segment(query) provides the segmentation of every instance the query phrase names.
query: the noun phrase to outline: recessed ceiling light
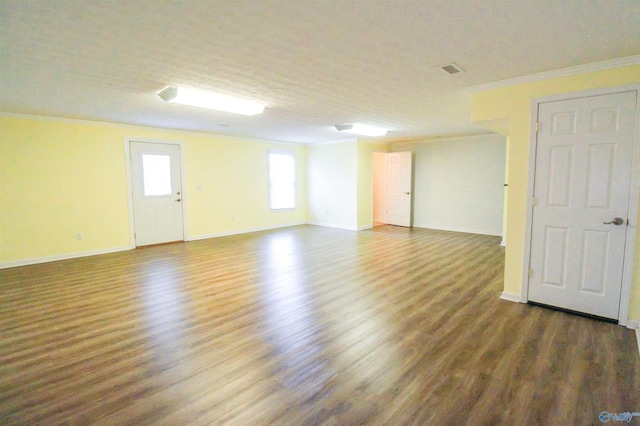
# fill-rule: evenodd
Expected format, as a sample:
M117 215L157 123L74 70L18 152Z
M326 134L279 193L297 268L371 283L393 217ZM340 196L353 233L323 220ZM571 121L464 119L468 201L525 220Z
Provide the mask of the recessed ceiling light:
M265 105L232 97L199 90L180 88L169 86L157 94L163 101L175 103L222 111L246 115L257 115L264 111Z
M340 131L345 131L343 132L354 134L368 136L382 136L387 135L388 129L383 128L376 126L358 123L349 124L337 125L336 124L335 128Z

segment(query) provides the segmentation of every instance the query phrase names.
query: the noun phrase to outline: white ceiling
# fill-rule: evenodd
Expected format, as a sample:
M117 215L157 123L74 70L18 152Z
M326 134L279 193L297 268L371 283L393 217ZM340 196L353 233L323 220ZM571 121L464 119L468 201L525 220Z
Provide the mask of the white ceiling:
M470 124L471 95L465 87L617 58L640 54L640 1L636 0L233 0L198 1L140 0L0 0L0 111L85 119L229 134L262 139L310 143L352 138L338 133L332 126L356 121L391 128L394 139L478 133L484 130ZM267 109L262 115L247 117L164 103L155 94L168 85L202 88L266 103ZM450 76L438 67L456 61L466 72Z

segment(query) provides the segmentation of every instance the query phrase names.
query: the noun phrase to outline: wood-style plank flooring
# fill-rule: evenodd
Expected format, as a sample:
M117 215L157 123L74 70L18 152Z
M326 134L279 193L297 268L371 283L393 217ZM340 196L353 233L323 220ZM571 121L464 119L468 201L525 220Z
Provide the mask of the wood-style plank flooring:
M448 425L577 425L600 424L599 412L640 411L640 358L633 331L611 324L541 308L501 300L504 254L497 237L385 226L358 232L310 226L302 226L272 231L161 246L0 271L0 424L18 424L309 425Z

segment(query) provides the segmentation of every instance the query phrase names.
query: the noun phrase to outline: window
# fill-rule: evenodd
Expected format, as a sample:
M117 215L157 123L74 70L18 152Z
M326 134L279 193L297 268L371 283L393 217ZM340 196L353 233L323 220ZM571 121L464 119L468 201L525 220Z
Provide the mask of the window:
M143 172L144 196L164 196L172 194L171 179L171 171L170 156L162 154L142 154Z
M274 210L283 209L291 209L295 208L295 156L291 153L273 152L269 152L268 157L269 183L269 199L270 209Z

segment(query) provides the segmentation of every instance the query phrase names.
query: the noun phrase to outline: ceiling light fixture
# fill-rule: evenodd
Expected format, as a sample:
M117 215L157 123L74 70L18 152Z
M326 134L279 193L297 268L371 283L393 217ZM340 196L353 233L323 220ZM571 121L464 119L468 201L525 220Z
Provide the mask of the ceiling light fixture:
M259 114L264 111L265 105L228 96L192 89L187 89L168 86L157 94L163 101L175 103L222 111L251 116Z
M335 125L335 128L339 131L343 131L349 133L360 135L369 136L382 136L387 135L388 129L383 128L371 125L356 123L351 124Z

